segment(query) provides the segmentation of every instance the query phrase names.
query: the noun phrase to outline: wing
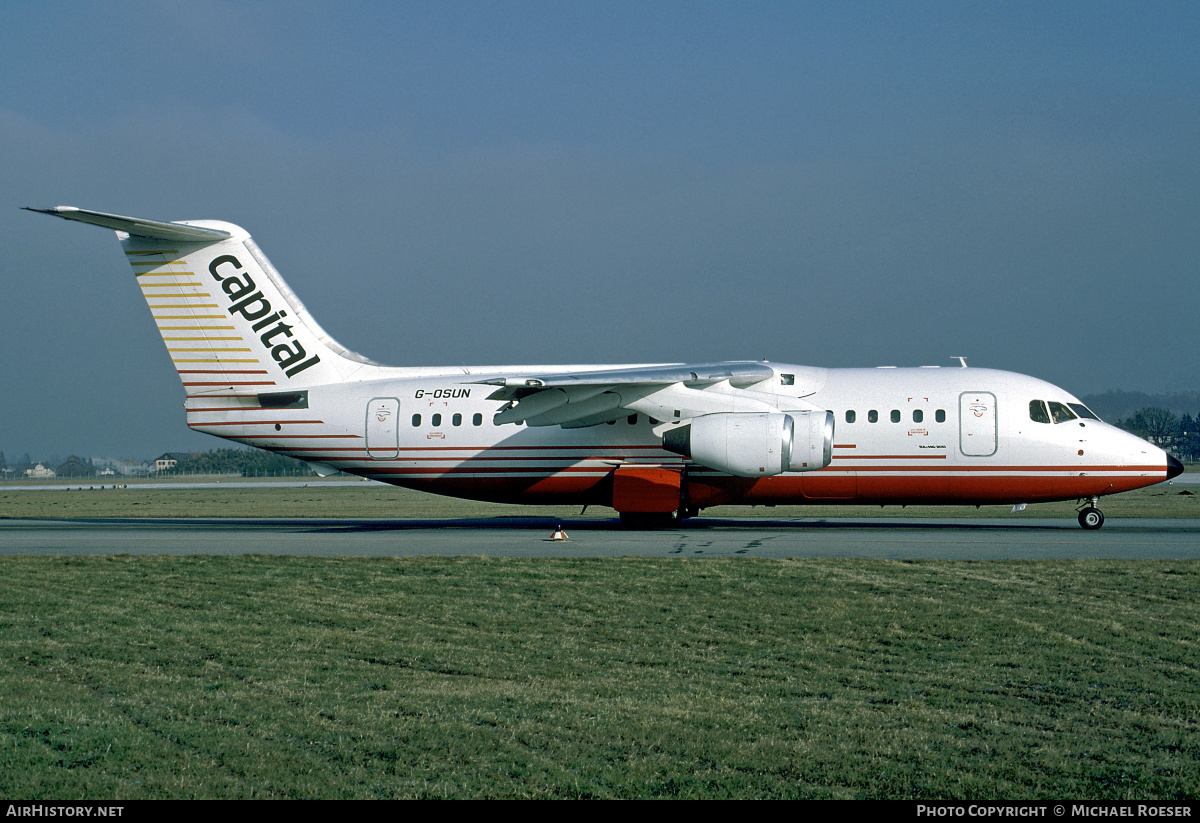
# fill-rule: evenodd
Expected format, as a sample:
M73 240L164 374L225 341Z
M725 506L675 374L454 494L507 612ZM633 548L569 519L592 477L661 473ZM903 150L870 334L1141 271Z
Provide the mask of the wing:
M600 425L638 411L663 422L675 423L704 415L726 412L779 412L782 403L796 408L797 395L784 396L759 390L779 380L776 369L764 362L733 361L697 364L675 364L588 371L523 375L478 381L498 387L488 398L509 401L509 405L497 414L494 422L574 428Z

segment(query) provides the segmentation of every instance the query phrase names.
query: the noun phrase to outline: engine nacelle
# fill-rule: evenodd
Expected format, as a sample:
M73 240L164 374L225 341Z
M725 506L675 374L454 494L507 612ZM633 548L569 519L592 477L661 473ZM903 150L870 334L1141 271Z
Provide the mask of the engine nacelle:
M666 432L663 437L664 449L689 457L696 463L736 476L747 477L773 476L786 472L814 471L829 465L832 455L834 417L829 411L794 411L786 413L718 413L695 418L687 425Z

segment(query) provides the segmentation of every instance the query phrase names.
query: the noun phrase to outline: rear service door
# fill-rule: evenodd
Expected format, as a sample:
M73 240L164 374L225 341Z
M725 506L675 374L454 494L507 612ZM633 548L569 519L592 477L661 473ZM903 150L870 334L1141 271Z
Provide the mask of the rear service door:
M995 395L989 392L965 392L960 395L960 450L964 456L993 456L997 450L997 404Z
M398 457L398 431L399 401L395 398L374 398L368 404L366 412L366 438L368 455L374 459L386 459Z

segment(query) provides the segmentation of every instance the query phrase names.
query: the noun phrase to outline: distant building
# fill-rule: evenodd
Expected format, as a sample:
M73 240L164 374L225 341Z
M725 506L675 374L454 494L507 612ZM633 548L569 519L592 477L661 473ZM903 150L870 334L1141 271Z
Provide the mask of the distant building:
M54 470L45 468L42 464L38 463L36 466L25 471L26 475L31 478L51 478L56 476Z
M154 466L154 471L159 472L168 471L174 468L178 463L191 457L191 453L165 453L155 459Z
M58 476L76 477L85 476L91 476L94 472L93 468L81 459L75 456L70 456L66 461L55 470Z

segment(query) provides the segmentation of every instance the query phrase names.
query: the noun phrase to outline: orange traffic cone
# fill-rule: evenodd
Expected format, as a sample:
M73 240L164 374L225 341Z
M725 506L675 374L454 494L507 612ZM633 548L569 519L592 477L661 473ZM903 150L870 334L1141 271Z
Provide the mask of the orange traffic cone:
M558 525L550 540L557 541L564 541L570 539L563 529L561 525Z

